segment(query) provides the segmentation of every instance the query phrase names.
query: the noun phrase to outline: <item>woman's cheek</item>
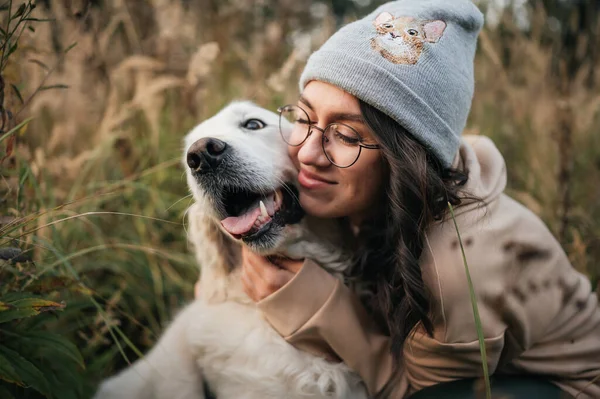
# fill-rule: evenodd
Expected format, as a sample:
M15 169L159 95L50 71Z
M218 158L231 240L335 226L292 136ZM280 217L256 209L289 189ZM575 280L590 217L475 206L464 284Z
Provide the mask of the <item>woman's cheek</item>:
M288 154L292 162L297 170L299 170L298 152L299 152L300 147L296 147L287 145L288 150Z

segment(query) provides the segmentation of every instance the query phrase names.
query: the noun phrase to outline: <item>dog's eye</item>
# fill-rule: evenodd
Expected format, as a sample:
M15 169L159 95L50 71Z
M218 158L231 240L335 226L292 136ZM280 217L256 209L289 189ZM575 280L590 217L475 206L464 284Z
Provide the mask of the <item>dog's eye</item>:
M418 31L414 29L409 29L408 32L408 34L412 36L416 36L418 35Z
M381 26L384 28L389 29L393 27L393 25L388 23L383 23Z
M245 121L243 125L244 128L250 130L258 130L263 129L266 125L264 122L258 119L250 119L246 121Z

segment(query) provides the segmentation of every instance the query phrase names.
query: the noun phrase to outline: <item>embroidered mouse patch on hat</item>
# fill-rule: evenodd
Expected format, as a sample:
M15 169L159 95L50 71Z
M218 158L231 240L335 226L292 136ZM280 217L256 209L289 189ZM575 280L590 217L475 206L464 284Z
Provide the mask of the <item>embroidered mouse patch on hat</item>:
M388 12L381 12L373 22L377 32L377 36L371 39L371 45L373 49L379 52L385 58L395 64L409 64L413 65L417 63L423 51L425 43L436 43L442 36L446 27L446 23L441 20L419 20L413 17L405 16L395 17Z

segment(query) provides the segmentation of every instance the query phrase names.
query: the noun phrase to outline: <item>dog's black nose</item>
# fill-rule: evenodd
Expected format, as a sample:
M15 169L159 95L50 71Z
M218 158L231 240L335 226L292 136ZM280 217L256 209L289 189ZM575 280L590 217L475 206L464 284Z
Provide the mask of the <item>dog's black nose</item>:
M187 163L191 170L202 173L215 168L221 163L229 148L225 142L215 138L203 138L192 144L187 153Z

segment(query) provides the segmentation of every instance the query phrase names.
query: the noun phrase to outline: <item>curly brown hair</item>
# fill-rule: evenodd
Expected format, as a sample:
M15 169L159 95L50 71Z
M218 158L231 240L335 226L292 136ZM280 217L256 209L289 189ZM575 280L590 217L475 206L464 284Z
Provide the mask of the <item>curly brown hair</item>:
M383 211L375 217L363 222L358 237L360 247L350 277L370 286L375 294L367 305L374 312L374 316L386 327L392 339L391 352L400 361L405 340L419 322L429 335L433 334L433 326L429 316L430 306L429 295L423 281L419 262L423 249L426 230L434 221L443 219L448 209L448 203L458 206L465 197L461 191L468 178L468 172L444 167L434 155L393 119L369 104L359 100L361 112L366 124L374 134L380 146L388 173Z

